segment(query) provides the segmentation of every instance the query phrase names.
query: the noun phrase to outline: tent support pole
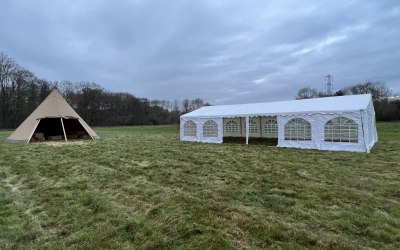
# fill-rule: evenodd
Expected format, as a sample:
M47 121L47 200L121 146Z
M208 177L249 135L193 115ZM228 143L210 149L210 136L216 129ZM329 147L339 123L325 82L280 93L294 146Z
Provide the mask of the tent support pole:
M65 140L67 143L67 138L64 126L63 121L61 116L60 118L62 127L64 135Z
M40 121L40 119L38 119L35 126L34 127L27 142L25 143L28 144L29 143L38 125Z
M367 144L367 141L368 139L364 130L365 129L363 119L363 113L360 109L361 126L363 138L365 148L367 153L370 153L370 150Z
M246 124L246 129L245 127L246 131L246 145L248 144L249 138L249 116L246 116L245 118Z

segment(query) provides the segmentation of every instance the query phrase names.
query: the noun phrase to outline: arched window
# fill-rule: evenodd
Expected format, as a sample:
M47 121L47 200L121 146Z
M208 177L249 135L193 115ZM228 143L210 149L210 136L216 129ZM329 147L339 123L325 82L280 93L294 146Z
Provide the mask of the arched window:
M278 128L277 119L273 117L268 117L265 122L264 125L264 134L270 136L274 136L275 138L278 134Z
M352 142L357 143L358 141L358 127L357 123L350 119L343 117L338 116L332 119L327 122L324 127L324 140L328 142Z
M232 120L231 120L227 122L225 126L225 132L231 134L235 134L239 133L239 127L237 122Z
M287 122L284 127L284 132L285 140L306 141L311 140L311 125L309 122L302 118L294 118Z
M205 122L203 126L203 136L206 137L218 137L218 126L216 122L212 120L209 120Z
M249 119L249 134L257 134L258 132L258 125L256 121L251 119ZM243 131L246 131L246 122L244 122L243 127Z
M197 134L196 129L197 131L197 127L196 125L193 121L189 120L190 121L186 121L184 124L183 132L184 136L196 136Z

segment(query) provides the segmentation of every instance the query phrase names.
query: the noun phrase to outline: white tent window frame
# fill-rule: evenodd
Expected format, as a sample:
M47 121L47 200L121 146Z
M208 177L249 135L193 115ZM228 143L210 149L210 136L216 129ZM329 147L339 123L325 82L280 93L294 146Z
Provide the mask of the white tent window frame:
M272 117L267 117L264 123L264 128L263 126L264 132L264 134L269 136L273 136L277 137L278 135L278 123L276 118Z
M258 134L259 130L258 132L259 127L258 122L252 119L249 119L249 134ZM246 122L244 122L243 125L243 131L246 131Z
M197 134L197 126L195 122L191 120L189 120L185 122L183 128L184 126L183 133L184 131L184 136L196 136Z
M218 125L215 121L211 120L207 120L203 125L203 137L218 137Z
M239 132L239 126L237 122L233 120L230 120L226 123L225 128L225 132L228 134L238 134Z
M337 142L358 143L358 124L354 121L351 119L345 117L340 116L333 118L325 123L324 130L324 141L327 142Z
M306 120L302 118L297 117L290 120L285 124L284 129L284 138L285 140L298 141L310 141L312 140L311 131L311 123Z

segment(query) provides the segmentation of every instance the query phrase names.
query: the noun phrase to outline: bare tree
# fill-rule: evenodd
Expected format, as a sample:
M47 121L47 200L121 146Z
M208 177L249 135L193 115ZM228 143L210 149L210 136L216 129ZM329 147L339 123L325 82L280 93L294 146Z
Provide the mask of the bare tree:
M363 83L358 84L348 87L339 90L346 94L350 94L354 95L361 94L371 94L374 101L375 100L381 100L390 96L391 94L391 90L387 87L385 83L381 81L372 81L370 80Z
M175 99L172 104L172 111L174 112L178 112L179 114L181 110L179 105L179 101L176 99Z
M9 88L10 90L12 83L12 77L11 77L17 66L17 65L13 59L9 57L4 53L0 51L0 103L1 115L3 124L2 125L6 128L10 127L8 118L10 114L9 110L10 106L9 100L10 98L9 94L10 94Z
M56 85L61 94L62 94L68 103L71 103L75 105L73 106L76 110L77 106L76 105L77 99L76 101L77 95L76 93L79 91L79 87L77 85L70 81L63 81L56 84L53 83L53 85Z
M195 98L197 99L191 101L190 104L190 110L192 111L200 108L204 106L204 101L201 99L199 98Z
M9 94L9 98L8 105L9 103L8 114L11 127L15 127L28 115L26 111L27 107L26 106L26 97L28 93L28 88L30 84L35 83L37 77L30 71L20 67L16 67L14 71L12 72L11 77L11 86L9 90L8 89Z
M187 113L190 112L190 101L188 99L184 99L182 102L182 111L183 113Z
M170 110L170 112L172 108L171 107L171 103L167 100L161 100L160 103L160 107L166 110Z
M319 91L317 89L309 87L306 87L302 88L298 91L296 96L295 98L296 100L305 99L310 99L320 97Z

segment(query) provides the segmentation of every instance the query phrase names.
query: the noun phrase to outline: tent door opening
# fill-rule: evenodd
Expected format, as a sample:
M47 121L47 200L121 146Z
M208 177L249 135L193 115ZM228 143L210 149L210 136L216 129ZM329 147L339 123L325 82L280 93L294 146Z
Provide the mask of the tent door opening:
M64 119L63 117L63 122L66 134L68 140L79 139L92 139L92 138L84 128L78 119Z
M277 146L278 144L278 139L276 138L256 138L250 137L248 143L250 145L260 145L273 146ZM244 137L223 137L223 143L238 144L246 144L246 138Z
M78 119L67 119L57 117L59 118L46 118L40 119L38 124L29 142L52 141L59 141L69 139L67 140L74 139L91 139L90 135L87 132L81 124Z
M252 117L245 117L223 118L223 142L232 143L255 144L273 146L278 146L278 131L277 116L256 116Z

